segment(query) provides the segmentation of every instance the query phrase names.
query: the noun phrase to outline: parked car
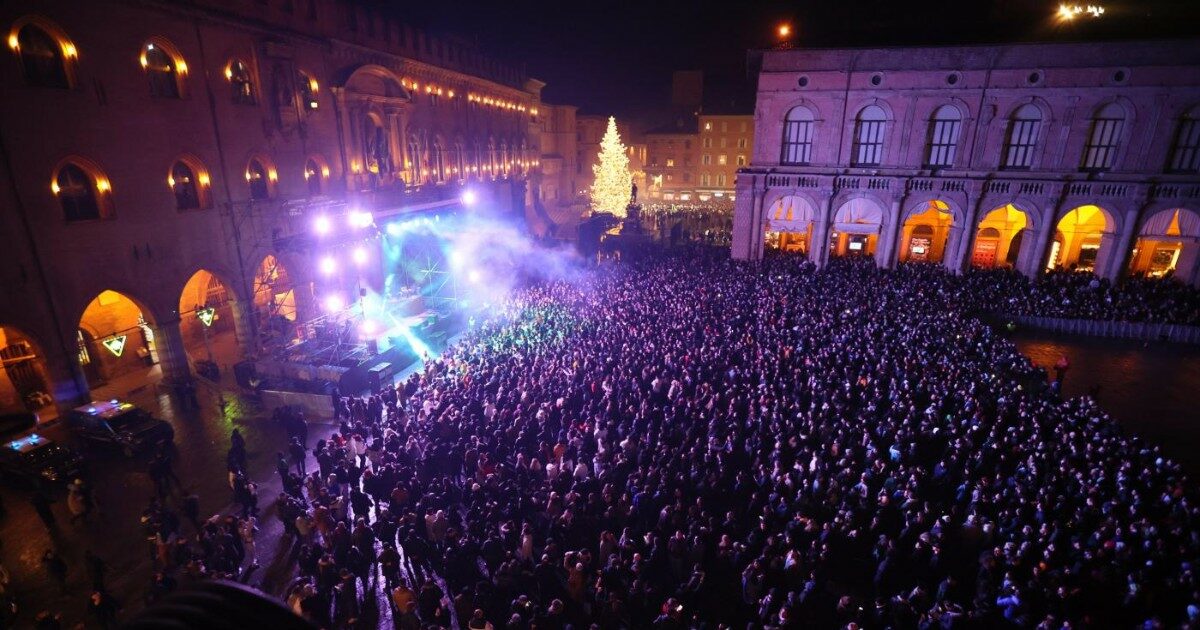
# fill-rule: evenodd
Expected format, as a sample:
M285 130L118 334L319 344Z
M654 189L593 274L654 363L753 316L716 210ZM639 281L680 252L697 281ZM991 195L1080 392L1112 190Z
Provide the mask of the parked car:
M130 403L113 399L109 401L96 401L73 409L67 416L68 425L81 440L101 445L119 447L127 457L158 444L173 442L174 431L170 424L153 416L146 411Z
M38 418L34 413L0 414L0 439L4 440L0 448L0 470L5 474L30 483L51 482L67 482L79 476L82 470L82 458L72 450L36 432Z

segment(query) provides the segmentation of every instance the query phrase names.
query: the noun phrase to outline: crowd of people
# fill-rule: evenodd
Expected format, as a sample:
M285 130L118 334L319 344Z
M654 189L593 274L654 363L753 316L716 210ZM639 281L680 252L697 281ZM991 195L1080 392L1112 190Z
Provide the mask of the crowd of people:
M974 314L986 303L1091 316L1178 320L1196 295L1128 283L1118 288L1056 273L1032 283L996 270L953 276L936 265L914 264L879 271L869 259L838 259L822 270L787 256L747 265L707 251L688 251L603 267L568 281L542 282L520 289L443 354L399 384L365 397L333 395L336 433L310 444L305 414L287 407L274 411L287 436L274 457L281 490L267 513L281 521L296 576L281 593L290 609L322 628L360 628L378 622L375 594L383 593L398 629L732 628L1200 627L1200 515L1192 482L1154 445L1126 436L1091 398L1063 400L1048 375ZM155 492L141 519L156 569L147 600L164 597L184 581L243 577L258 567L259 496L247 470L246 443L235 429L227 461L232 509L206 519L174 474L168 451L149 464ZM120 606L104 591L102 562L94 586L94 618L107 628ZM1140 291L1172 314L1127 304ZM71 513L86 521L91 504L84 487ZM42 560L52 575L61 562L49 555Z
M1175 280L1140 277L1127 278L1115 284L1087 272L1060 270L1046 272L1032 279L1012 270L998 269L972 269L963 275L962 294L974 300L981 309L996 311L1006 315L1113 321L1200 325L1200 291Z
M299 549L299 578L286 593L291 608L324 627L354 627L367 588L387 588L399 628L760 627L952 627L981 624L1059 628L1089 625L1192 627L1200 616L1200 594L1194 572L1200 549L1194 493L1180 469L1153 446L1126 436L1091 399L1062 400L1014 345L965 312L961 280L925 264L884 272L863 261L839 261L820 271L784 258L754 267L700 254L601 269L582 283L549 283L527 288L440 358L398 386L367 398L337 397L338 433L316 445L317 471L281 451L278 514Z

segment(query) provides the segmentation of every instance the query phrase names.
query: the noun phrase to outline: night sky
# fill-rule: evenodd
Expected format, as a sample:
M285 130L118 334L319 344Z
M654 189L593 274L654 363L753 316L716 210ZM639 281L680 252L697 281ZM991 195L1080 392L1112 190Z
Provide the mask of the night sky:
M1105 2L1105 18L1062 25L1052 18L1058 1L1038 0L814 0L806 1L746 0L721 3L671 0L647 0L640 2L536 2L528 0L451 0L439 2L404 2L401 10L393 0L378 5L396 11L397 17L434 32L453 33L477 42L491 55L516 63L524 63L530 75L548 83L542 97L548 102L580 105L581 111L647 119L659 118L669 105L671 72L678 69L697 69L705 71L706 111L753 111L753 79L747 71L747 50L775 45L774 28L783 21L794 25L797 46L862 46L933 43L979 43L1013 41L1195 36L1200 17L1200 0L1160 0Z

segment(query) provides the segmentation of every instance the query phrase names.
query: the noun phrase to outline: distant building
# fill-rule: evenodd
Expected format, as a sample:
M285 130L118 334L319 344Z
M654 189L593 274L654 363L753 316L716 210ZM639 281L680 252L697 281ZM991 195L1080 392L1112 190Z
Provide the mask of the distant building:
M1061 43L874 49L801 49L765 51L758 86L754 148L750 166L738 173L732 256L739 259L758 259L767 247L802 252L820 265L834 255L872 255L881 267L907 260L939 261L951 268L1009 266L1031 275L1049 267L1086 269L1112 280L1128 273L1173 274L1187 282L1200 283L1200 41Z
M695 124L680 122L674 125L659 128L645 133L646 153L647 199L652 202L677 202L700 203L718 199L733 200L735 193L735 182L737 169L748 166L753 149L754 120L752 115L702 114Z

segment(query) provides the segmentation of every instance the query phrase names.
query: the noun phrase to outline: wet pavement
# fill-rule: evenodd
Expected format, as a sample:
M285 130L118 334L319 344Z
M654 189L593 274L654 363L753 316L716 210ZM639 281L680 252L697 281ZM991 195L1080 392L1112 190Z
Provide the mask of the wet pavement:
M1048 368L1065 355L1071 363L1064 381L1063 393L1067 396L1078 396L1096 391L1100 403L1129 433L1143 437L1162 446L1165 452L1185 466L1193 478L1200 476L1200 390L1200 346L1151 342L1104 339L1021 330L1013 338L1021 351L1038 365Z
M11 575L11 588L20 610L14 627L28 627L39 610L61 611L66 628L85 620L85 610L91 584L81 559L88 549L107 563L106 587L123 606L122 619L143 607L143 598L154 572L151 543L144 537L139 519L154 492L146 471L146 457L127 459L120 454L93 447L85 451L89 477L95 490L98 509L86 523L70 524L64 493L59 490L54 508L58 526L49 532L29 505L27 489L8 482L0 490L7 512L0 525L0 560ZM274 498L282 491L274 468L277 452L286 441L286 434L248 399L228 393L218 396L214 388L200 388L201 411L182 411L174 399L147 386L126 398L169 422L175 427L177 451L175 468L185 491L200 496L201 514L230 513L231 496L225 464L232 429L238 428L246 438L250 478L260 485L260 569L242 580L272 593L284 588L292 576L292 562L275 554L283 534L282 525L274 515ZM54 547L69 565L67 588L63 594L40 563L43 552ZM310 423L310 445L334 432L333 424ZM45 436L70 443L65 427L58 425L41 431ZM177 492L167 501L177 512L183 493ZM195 533L187 523L182 527L185 535Z

